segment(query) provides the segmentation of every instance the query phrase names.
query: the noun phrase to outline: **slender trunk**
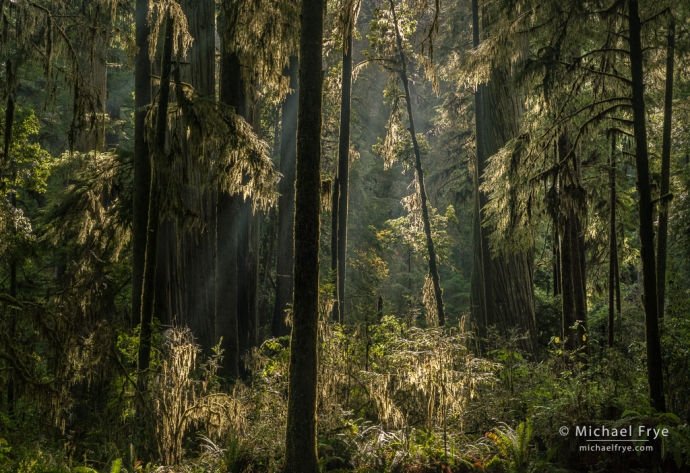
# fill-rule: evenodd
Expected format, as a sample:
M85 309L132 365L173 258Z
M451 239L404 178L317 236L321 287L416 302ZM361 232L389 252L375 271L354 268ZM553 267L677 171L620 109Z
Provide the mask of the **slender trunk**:
M554 228L554 231L552 243L552 256L553 260L552 264L553 268L553 282L554 286L553 295L557 296L561 294L560 277L560 237L557 228Z
M338 315L341 323L345 321L345 293L346 271L347 230L349 172L350 123L351 119L351 100L353 43L352 32L348 31L343 52L342 81L341 108L339 143L338 172L339 186L337 260L337 278L339 311Z
M151 176L151 168L148 145L146 141L145 118L151 102L151 62L149 58L149 41L150 29L147 19L149 0L136 0L136 43L137 51L135 59L135 116L133 173L132 260L132 327L138 324L141 312L141 299L146 251L148 211L148 204Z
M586 293L585 251L582 224L582 220L580 216L577 212L572 212L573 221L571 227L573 233L571 242L572 246L574 295L577 326L577 346L580 347L587 345L586 340L587 316ZM578 194L577 198L582 199Z
M15 108L14 83L16 72L12 61L9 58L6 62L6 87L8 91L5 114L4 140L3 145L3 155L1 164L4 164L7 174L11 176L14 172L14 166L9 156L11 146ZM2 176L3 166L0 166L0 190L5 190L5 182ZM11 190L11 199L16 199L15 192Z
M636 144L635 154L637 173L637 183L640 226L639 227L643 278L646 338L647 344L647 365L651 404L659 412L665 412L665 401L663 387L663 374L658 319L658 307L654 242L653 211L650 182L645 109L643 65L644 61L641 40L641 25L637 0L628 0L630 39L630 55L633 107L633 127Z
M297 56L292 56L287 72L293 92L288 94L282 106L280 149L280 172L283 176L279 184L278 215L278 247L276 277L276 294L273 314L272 331L273 336L284 336L290 334L290 328L285 322L285 311L292 302L293 290L294 240L295 168L297 119L297 114L299 95L299 90L297 78L299 64Z
M338 174L334 178L332 187L331 218L331 271L334 276L333 302L332 315L334 322L338 323L342 320L339 313L340 307L338 302L339 298L338 281L338 212L339 200L338 196L340 191Z
M303 0L301 5L300 62L299 76L300 90L298 117L296 177L295 210L295 245L293 325L290 349L289 386L286 438L286 449L284 473L316 473L318 469L316 442L317 375L319 300L319 260L321 165L322 86L323 80L322 69L323 21L324 5L323 0Z
M561 247L561 276L562 302L562 332L566 345L569 350L573 350L577 348L577 331L572 329L577 319L576 317L573 272L573 265L576 263L573 261L572 240L572 236L573 232L571 231L572 219L567 215L562 231L563 235Z
M585 334L586 322L586 286L584 252L584 245L581 218L584 206L584 199L583 190L579 184L579 161L572 151L572 144L569 139L568 132L564 131L559 138L558 145L559 160L563 161L570 153L572 157L571 162L567 163L561 181L563 185L561 191L562 200L564 204L562 226L561 230L563 234L561 268L562 274L563 332L567 340L568 349L574 350L583 346L586 340Z
M12 61L9 58L6 62L7 98L5 117L3 152L2 160L13 181L16 176L15 165L11 162L10 155L15 109L14 83L16 76L16 72ZM17 297L17 263L15 255L10 254L9 269L9 295L16 300ZM14 376L11 376L7 385L7 393L8 413L14 414L15 394L15 389ZM10 311L11 316L10 329L10 337L14 337L16 329L16 310L12 308ZM12 188L9 193L10 203L11 207L16 209L17 205L16 191ZM5 190L5 182L0 171L0 190Z
M141 307L141 321L138 360L139 375L138 380L138 390L142 392L146 391L148 383L147 373L150 363L152 327L154 307L154 289L158 244L158 235L160 220L160 187L163 183L159 179L156 170L165 164L161 161L165 156L165 146L167 126L167 118L170 94L170 74L171 76L174 20L168 11L166 17L165 38L163 52L163 63L155 128L155 143L153 143L153 156L150 186L147 234L147 241ZM143 416L143 407L138 414Z
M610 187L610 201L609 199L610 215L609 244L609 277L608 281L609 285L608 316L608 343L610 347L614 347L614 327L616 276L617 268L617 248L616 225L616 158L615 154L616 150L616 136L612 133L609 177Z
M393 0L390 0L391 11L395 28L398 51L400 59L400 68L399 73L404 87L409 123L410 125L408 129L412 140L415 157L415 169L418 182L421 205L422 217L429 260L429 274L432 280L437 312L438 322L440 326L445 325L445 315L439 276L437 268L436 256L433 239L432 239L426 193L424 179L424 172L422 167L420 151L416 136L412 110L412 105L409 87L406 62L402 42L402 38L398 23Z
M260 217L258 212L254 212L252 198L248 197L240 203L237 250L238 254L238 320L240 355L244 354L258 343L258 298L259 254L260 230L258 226ZM259 134L259 123L255 104L251 104L245 88L241 84L240 89L241 98L239 110L239 114L252 124L254 132ZM242 364L240 368L243 375L249 374ZM245 175L244 179L248 180L249 176Z
M586 332L587 328L587 303L586 280L586 253L582 215L586 215L586 197L585 192L579 183L581 182L581 158L579 154L573 154L574 174L576 177L577 186L573 186L573 197L576 203L576 207L579 211L573 212L573 224L571 228L574 233L572 242L573 246L573 257L575 258L573 266L573 274L576 318L578 326L577 335L577 343L578 347L587 346L587 340Z
M475 316L477 328L482 339L487 339L487 328L491 325L490 318L490 309L488 305L490 301L490 287L487 283L487 279L490 275L490 256L488 252L487 232L481 225L483 213L482 209L486 201L486 194L479 189L486 163L486 157L484 153L484 129L482 97L484 85L478 83L474 94L476 153L473 181L475 186L474 197L473 222L473 261L472 268L473 274L471 282L471 296L473 300L472 309ZM478 0L472 0L472 19L473 46L476 50L480 45L479 25L479 15Z
M667 56L664 113L663 128L662 157L660 195L659 220L657 243L657 281L658 303L658 320L663 320L664 315L667 256L668 226L669 189L670 169L671 139L672 111L674 67L674 57L675 23L671 20L667 38Z

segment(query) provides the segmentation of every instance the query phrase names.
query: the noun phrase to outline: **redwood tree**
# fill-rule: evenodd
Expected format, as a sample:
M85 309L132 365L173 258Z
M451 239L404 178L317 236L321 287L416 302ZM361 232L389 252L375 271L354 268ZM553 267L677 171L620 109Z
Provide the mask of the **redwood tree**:
M641 39L641 23L637 0L628 0L630 40L630 60L632 91L633 127L635 142L635 158L637 173L637 181L639 220L640 252L642 263L645 317L647 366L651 405L660 412L665 411L665 401L663 387L663 374L658 319L658 307L656 271L654 243L653 206L651 195L647 138L643 65L644 61Z
M293 323L290 352L288 403L286 438L285 473L318 473L316 442L316 424L318 332L319 304L319 253L321 181L322 72L323 21L324 7L323 0L303 0L301 7L300 60L299 80L300 88L298 115L295 210L295 247Z

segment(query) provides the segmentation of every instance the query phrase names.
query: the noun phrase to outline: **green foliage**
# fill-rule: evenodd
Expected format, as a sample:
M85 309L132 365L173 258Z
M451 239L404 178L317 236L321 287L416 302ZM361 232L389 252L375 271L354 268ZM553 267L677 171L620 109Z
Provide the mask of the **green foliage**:
M527 472L529 467L532 462L530 444L533 432L530 418L525 422L521 422L515 430L505 424L500 428L494 428L493 431L486 434L498 447L500 456L507 466L507 471L514 473L523 473Z
M15 189L19 192L45 193L47 188L48 180L52 167L56 164L56 160L42 146L39 140L40 122L33 110L29 108L18 107L15 111L15 115L11 138L10 155L5 160L2 178L3 182L0 188L6 189ZM0 106L0 114L5 115L5 108Z

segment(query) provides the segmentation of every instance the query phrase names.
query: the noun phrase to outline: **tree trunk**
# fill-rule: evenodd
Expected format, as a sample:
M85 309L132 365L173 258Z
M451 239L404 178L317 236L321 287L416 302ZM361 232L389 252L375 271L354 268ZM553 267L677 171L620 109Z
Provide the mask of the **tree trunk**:
M573 260L572 241L572 232L571 230L572 220L569 216L565 218L565 222L562 229L563 235L561 247L561 278L562 300L562 333L566 348L574 351L577 347L577 331L572 329L577 320L575 306L574 286L573 275L573 265L575 264Z
M489 252L487 236L485 255L485 283L489 310L488 323L497 325L501 334L505 335L515 328L522 334L527 334L527 338L521 341L520 346L525 352L536 355L537 349L537 335L534 302L533 274L534 262L534 248L518 253L500 253L492 257ZM484 128L484 146L483 155L487 160L496 153L510 140L519 134L518 122L522 109L521 94L513 89L511 76L507 65L498 65L493 68L488 83L485 87L482 99ZM487 233L492 229L484 228Z
M584 234L582 226L582 220L580 216L577 212L573 211L571 214L572 221L571 230L573 233L571 242L572 246L574 295L576 318L578 328L576 332L577 342L577 348L582 347L587 345L587 337L586 333L587 325L586 277L585 266L585 257ZM583 199L578 194L577 199ZM581 191L581 189L576 189L576 191Z
M236 379L239 375L240 358L238 316L238 272L237 229L239 209L239 196L218 191L218 202L216 212L217 229L216 234L216 334L224 339L221 346L226 353L221 374ZM232 50L225 33L221 32L220 84L219 89L221 102L238 109L242 99L239 62ZM220 17L221 25L225 31L227 19L225 11Z
M148 384L147 372L150 364L152 325L154 306L154 288L158 246L158 235L160 219L160 188L161 184L156 169L167 164L159 161L166 156L165 149L167 125L167 117L170 95L170 79L172 60L174 20L167 11L163 55L163 63L155 128L155 143L153 143L153 156L150 187L147 233L147 242L141 308L141 321L138 360L138 392L145 392ZM143 405L137 412L137 416L143 416Z
M674 56L675 24L672 19L670 24L667 39L667 52L666 75L664 111L662 150L662 157L658 232L657 241L657 281L658 303L658 319L663 321L665 306L665 290L667 258L668 224L668 210L670 198L669 194L671 139L672 111L674 67Z
M291 329L285 322L285 312L292 301L293 291L294 239L295 162L296 148L297 114L299 95L299 88L297 78L299 63L296 56L291 56L288 73L290 80L290 88L294 91L288 94L282 106L282 117L280 145L280 171L283 176L279 184L278 215L278 246L276 277L276 294L273 314L272 333L274 337L289 335Z
M352 41L352 31L348 31L343 51L341 108L339 143L338 172L339 186L338 220L337 271L337 286L339 310L338 316L341 323L345 322L345 292L347 237L348 194L349 180L349 157L350 137L351 103L353 40Z
M240 355L242 356L258 343L258 308L259 252L260 233L258 212L254 212L252 198L247 198L239 203L238 243L237 247L238 263L238 320ZM240 86L240 92L243 98L239 109L240 115L253 125L254 131L259 135L257 116L249 103L244 86ZM243 364L239 367L243 374L247 374ZM246 180L250 176L245 176Z
M150 29L147 19L149 0L136 0L136 31L135 35L137 51L135 59L135 116L133 172L132 261L132 326L136 326L140 322L142 285L144 274L144 263L146 254L147 228L151 174L151 167L148 144L146 142L145 118L151 102L151 62L149 58L149 41Z
M211 349L219 340L215 332L216 289L215 285L216 263L216 233L217 191L189 184L183 190L183 199L202 221L203 229L191 232L179 225L175 230L179 244L172 247L177 250L177 271L182 279L181 289L184 293L182 299L183 309L176 311L179 321L189 326L205 355L210 355ZM185 59L189 63L181 66L182 80L191 85L199 96L215 100L215 4L213 0L181 0L181 6L187 18L189 33L194 39ZM189 149L184 138L181 144L189 173L199 173L198 154L202 151ZM197 175L191 178L205 182L210 181L210 176ZM187 136L182 130L180 136Z
M410 125L408 129L412 140L415 157L415 169L418 182L421 205L422 217L429 260L429 274L432 280L438 320L440 326L445 325L445 315L439 276L437 268L436 256L433 239L432 239L426 193L424 179L424 172L422 167L420 151L416 136L411 103L406 63L402 42L402 37L400 32L394 5L393 0L390 0L391 11L393 18L397 42L398 51L400 59L400 68L399 73L404 87L409 123Z
M635 154L637 173L637 183L640 226L639 230L640 238L644 294L647 364L651 404L659 412L665 412L665 403L663 387L663 373L658 321L658 308L654 243L653 210L651 194L647 140L643 66L644 61L641 40L641 25L637 0L628 0L630 39L630 57L633 105L633 127L636 144Z
M338 323L342 321L339 311L340 307L338 300L339 295L338 286L338 229L339 191L340 193L339 178L337 174L334 178L332 186L331 219L331 271L334 277L333 302L332 315L334 322Z
M484 306L482 310L484 329L496 325L502 335L507 335L510 330L515 328L522 334L527 333L527 338L520 343L521 348L528 353L536 355L537 347L537 336L534 306L533 271L534 250L530 249L519 254L491 254L489 242L490 228L482 226L474 234L480 239L480 243L474 247L481 250L481 255L482 288L484 295ZM493 67L487 84L480 84L475 95L477 138L477 176L479 187L484 181L484 174L489 157L497 153L507 142L519 134L518 122L522 109L521 94L512 89L511 75L508 66L498 64ZM478 6L473 3L473 43L479 46L479 15ZM488 201L488 194L478 190L479 206L479 220L483 221L485 216L484 209Z
M553 260L552 264L553 268L553 282L554 286L553 295L557 296L561 294L560 276L560 238L558 230L555 226L554 231L552 243L552 248Z
M616 136L612 133L611 142L611 148L609 178L610 184L610 218L609 241L609 276L608 281L609 285L608 316L608 343L611 348L614 346L614 332L615 298L617 263L617 248L616 225L616 158L615 154L616 150Z
M324 5L323 0L303 0L301 5L300 62L299 76L300 90L298 118L295 206L295 245L293 325L290 349L289 388L286 437L286 449L284 473L316 473L318 469L316 445L317 362L318 350L317 341L319 310L319 251L320 223L322 88L323 76L322 69L323 21Z
M14 84L16 77L16 71L13 63L10 58L6 60L6 81L7 98L5 116L4 137L2 163L7 167L8 173L13 181L16 176L15 166L10 157L10 153L12 138L15 109L15 95ZM15 299L17 298L17 264L16 255L10 254L9 263L9 296ZM14 376L11 374L7 386L7 397L8 411L10 415L14 413L15 397L15 384ZM10 314L11 318L10 325L10 337L14 337L16 328L16 309L10 308ZM9 194L11 207L16 209L17 205L17 197L15 189L10 189ZM2 176L2 168L0 165L0 190L5 191L5 182Z
M474 195L473 238L473 270L475 274L471 281L471 294L474 301L473 310L476 314L475 318L480 337L485 340L488 335L488 328L495 324L493 306L492 284L490 279L491 259L488 239L489 229L481 227L484 216L483 209L488 200L487 194L479 189L483 179L483 174L486 167L483 108L483 96L485 92L485 84L477 84L474 95L476 152L474 179L475 189ZM478 49L480 42L478 0L472 0L472 18L473 48Z

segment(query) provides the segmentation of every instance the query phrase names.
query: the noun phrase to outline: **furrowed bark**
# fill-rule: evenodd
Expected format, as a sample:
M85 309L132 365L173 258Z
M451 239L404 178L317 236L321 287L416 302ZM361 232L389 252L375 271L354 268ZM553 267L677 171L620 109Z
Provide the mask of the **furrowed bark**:
M483 227L483 231L487 232L484 268L489 314L487 321L492 325L497 325L500 333L505 336L515 329L522 335L526 334L526 338L520 341L520 348L536 357L537 349L537 335L534 302L533 272L534 268L534 247L529 248L525 251L505 253L491 254L488 239L491 228ZM504 145L519 134L518 121L523 109L521 93L513 88L511 74L506 64L494 66L482 96L484 131L484 155L487 160L498 152Z
M642 264L645 316L647 367L651 404L658 412L665 412L665 401L663 387L663 372L658 320L658 305L654 244L653 207L651 196L645 108L643 64L644 60L641 39L641 25L637 0L628 0L630 39L630 58L633 106L633 127L636 145L635 153L639 214L640 252Z
M303 0L301 7L300 60L299 80L300 88L298 116L295 209L295 247L293 324L290 351L289 386L284 473L318 473L316 445L317 359L318 353L317 341L319 310L319 258L321 166L322 86L323 79L322 70L323 22L324 0Z
M534 306L533 271L533 248L518 254L491 253L489 238L493 228L482 225L479 230L480 243L474 247L481 250L481 260L482 278L481 282L484 295L483 319L485 327L496 326L500 334L505 336L515 328L521 334L527 334L526 338L520 341L521 349L535 356L537 351L537 336ZM492 67L488 83L479 85L475 98L477 129L477 175L480 187L484 180L484 174L489 158L495 154L510 140L516 137L519 131L518 121L523 109L521 93L513 89L511 73L507 64L497 64ZM473 43L479 46L479 5L473 5ZM488 201L488 193L478 190L479 206L479 221L484 221L485 217L484 209ZM484 16L483 21L488 24L488 18Z
M175 229L179 245L174 246L179 249L177 256L178 273L182 277L184 296L184 309L176 313L179 321L189 326L205 355L211 355L211 349L217 342L215 314L216 302L215 274L216 258L215 252L216 246L215 236L216 230L217 192L208 188L204 189L194 186L186 186L183 191L183 198L200 218L204 229L191 232L180 226ZM194 40L185 59L189 64L182 65L180 69L182 80L191 85L199 96L215 100L216 61L215 56L215 0L182 0L180 4L187 18L189 31ZM181 144L189 172L198 172L196 161L201 150L190 150L184 137ZM200 180L210 180L208 176L199 176ZM185 132L181 131L179 136L186 137ZM182 122L184 127L184 116Z
M278 215L278 244L276 277L276 293L272 325L272 333L274 337L289 335L291 329L285 322L285 312L292 301L293 287L294 241L295 170L297 119L297 115L299 96L299 88L297 78L299 64L297 56L291 56L287 73L290 79L290 87L293 92L287 95L282 106L280 149L280 172L283 176L279 184Z
M420 151L416 136L412 110L408 79L406 62L403 49L402 38L399 28L393 0L389 0L396 34L398 51L400 59L400 67L399 74L404 87L409 123L410 125L408 129L412 140L415 157L415 170L418 181L421 204L422 217L429 260L429 273L432 279L439 326L445 325L445 314L440 283L440 279L437 268L436 256L433 239L432 239L426 193L424 181L424 172L422 167Z
M673 100L675 23L671 20L667 37L667 54L663 129L662 148L662 158L660 192L659 219L657 241L657 281L658 303L658 320L663 320L665 308L665 291L667 259L668 225L668 211L670 198L669 193L671 142L672 110Z

